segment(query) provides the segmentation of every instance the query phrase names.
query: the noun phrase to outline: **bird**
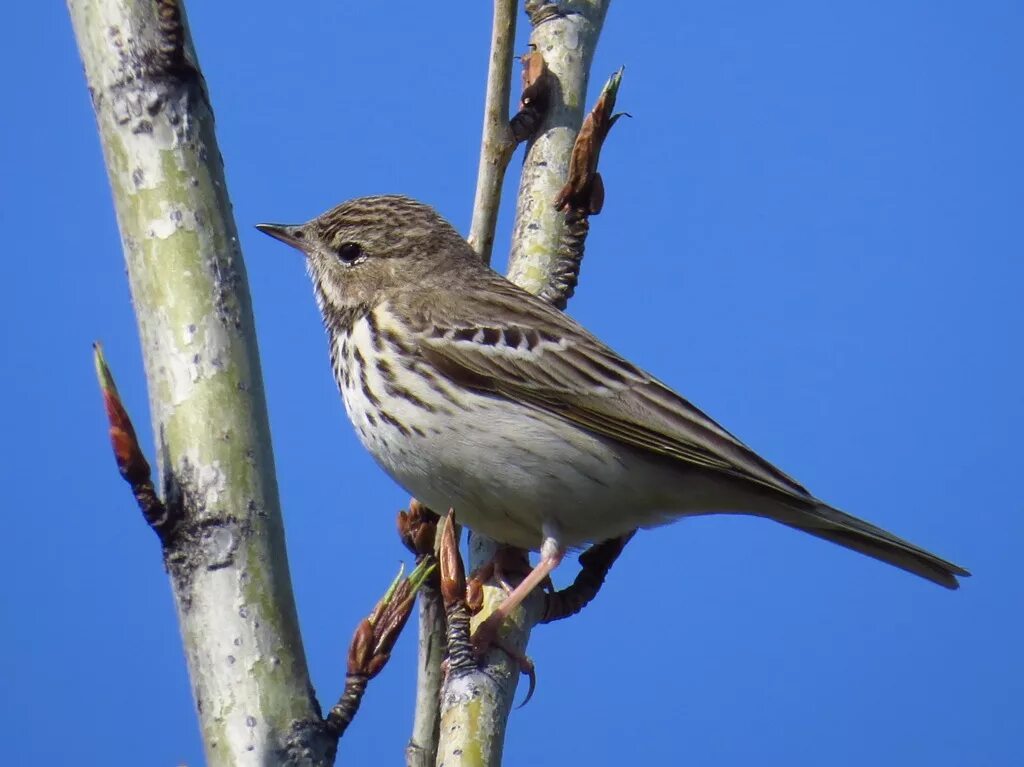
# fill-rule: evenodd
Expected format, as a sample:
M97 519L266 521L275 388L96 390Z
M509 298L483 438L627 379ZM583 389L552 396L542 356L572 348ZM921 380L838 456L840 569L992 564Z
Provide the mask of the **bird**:
M569 550L693 515L739 513L766 518L864 554L952 590L970 572L882 529L827 504L759 455L667 385L618 354L566 314L504 278L485 264L456 229L430 206L401 195L378 195L349 200L302 224L258 224L257 229L303 252L328 339L331 367L349 417L363 446L396 482L431 509L450 509L473 531L512 547L540 552L539 562L488 619L490 632L549 575Z

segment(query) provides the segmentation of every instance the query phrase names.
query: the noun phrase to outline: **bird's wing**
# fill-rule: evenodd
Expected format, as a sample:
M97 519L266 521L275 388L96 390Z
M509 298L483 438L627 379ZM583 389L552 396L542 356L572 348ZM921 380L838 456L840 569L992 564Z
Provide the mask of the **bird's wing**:
M419 350L434 366L458 384L538 408L595 433L647 451L765 486L805 501L811 496L801 485L756 454L718 424L665 385L621 357L564 314L495 274L484 291L465 290L454 307L449 302L444 311L423 311L415 323Z

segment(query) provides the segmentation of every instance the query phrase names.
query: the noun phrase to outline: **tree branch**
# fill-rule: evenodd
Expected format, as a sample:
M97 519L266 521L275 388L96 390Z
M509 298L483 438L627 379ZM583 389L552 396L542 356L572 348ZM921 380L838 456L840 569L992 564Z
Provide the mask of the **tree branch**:
M446 637L445 609L440 594L440 574L436 569L421 587L419 594L418 659L413 730L405 751L407 767L432 767L435 763L439 733L439 709L442 680L442 665L446 650ZM412 498L408 510L399 512L397 522L399 536L405 546L421 561L428 557L434 557L436 542L440 534L438 515Z
M439 592L433 584L425 584L420 592L418 621L419 636L415 709L412 734L406 748L406 762L408 767L434 767L438 745L440 716L439 707L443 677L441 667L446 649L445 632L446 628L445 615Z
M175 0L142 3L111 0L69 0L68 5L96 116L119 224L142 345L166 513L181 520L163 544L209 765L332 764L334 751L312 692L291 589L264 396L247 281L213 127L213 117L181 4Z
M478 666L469 642L470 621L465 602L465 579L455 537L442 544L442 586L448 619L449 669L442 691L440 739L436 764L447 766L462 765L481 767L501 764L507 722L519 678L519 666L504 649L493 648ZM502 644L514 652L523 653L529 636L529 628L541 618L543 598L533 598L515 613L501 636ZM485 537L470 535L469 547L471 561L491 561L496 545ZM494 609L504 595L500 588L484 587L484 607L472 620L474 626ZM454 570L457 574L449 579L444 576Z
M494 0L494 11L480 156L472 219L468 241L486 263L490 261L504 175L517 143L509 124L509 106L517 0Z
M529 43L544 57L551 80L550 104L537 136L528 149L519 187L508 273L509 280L538 295L549 283L565 227L565 214L555 209L554 203L568 176L570 158L583 115L590 66L610 0L570 0L558 4L529 0L525 6L534 26Z

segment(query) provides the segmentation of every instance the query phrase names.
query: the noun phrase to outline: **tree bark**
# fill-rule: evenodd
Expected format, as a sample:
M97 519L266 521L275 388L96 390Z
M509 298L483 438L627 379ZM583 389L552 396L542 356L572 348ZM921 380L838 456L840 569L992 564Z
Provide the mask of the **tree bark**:
M544 57L553 85L549 106L537 137L528 148L519 186L508 271L508 279L532 293L540 293L549 283L565 227L565 215L554 208L554 202L567 178L572 149L583 118L590 67L610 0L576 0L554 4L529 0L526 5L534 28L529 41Z
M442 664L446 649L444 608L439 591L434 586L424 586L419 595L418 647L416 693L413 728L406 750L406 767L429 767L435 763L438 745L440 712L439 704L442 681Z
M208 765L332 764L335 746L326 735L309 679L290 582L272 451L248 286L214 132L212 113L180 1L69 0L68 5L96 116L113 194L143 351L164 503L179 512L183 523L164 543L164 558L171 579Z

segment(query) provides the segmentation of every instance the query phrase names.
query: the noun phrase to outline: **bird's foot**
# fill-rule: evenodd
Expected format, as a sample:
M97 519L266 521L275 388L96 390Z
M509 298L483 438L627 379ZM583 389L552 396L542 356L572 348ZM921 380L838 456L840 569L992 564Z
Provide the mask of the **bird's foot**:
M527 700L532 696L536 682L534 665L523 653L501 641L499 630L504 620L539 586L550 581L550 574L564 556L564 549L556 546L543 548L541 560L488 616L478 625L471 638L474 655L479 661L492 646L503 650L517 663L521 671L530 677L530 690L527 696Z
M528 576L532 571L527 552L513 546L499 545L492 558L471 573L467 581L467 602L472 613L476 615L482 607L482 586L493 579L507 596L513 592L514 586ZM547 587L552 583L548 578Z

